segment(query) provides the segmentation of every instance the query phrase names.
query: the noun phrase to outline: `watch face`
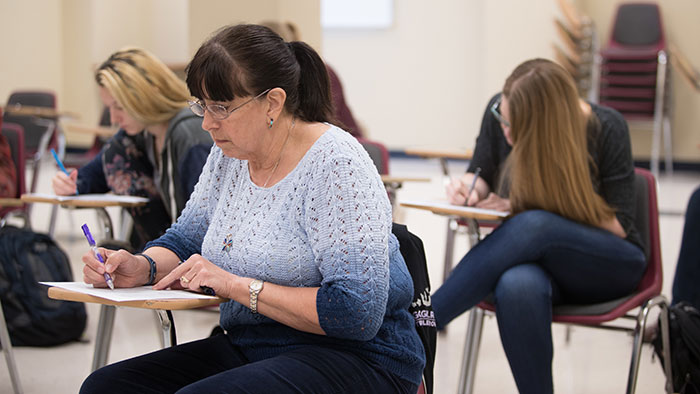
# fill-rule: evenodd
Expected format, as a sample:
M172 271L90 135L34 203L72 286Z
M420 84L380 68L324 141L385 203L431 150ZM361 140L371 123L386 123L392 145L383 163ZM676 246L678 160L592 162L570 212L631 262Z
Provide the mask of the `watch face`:
M261 280L255 280L251 282L249 286L251 291L258 291L262 289L263 283Z

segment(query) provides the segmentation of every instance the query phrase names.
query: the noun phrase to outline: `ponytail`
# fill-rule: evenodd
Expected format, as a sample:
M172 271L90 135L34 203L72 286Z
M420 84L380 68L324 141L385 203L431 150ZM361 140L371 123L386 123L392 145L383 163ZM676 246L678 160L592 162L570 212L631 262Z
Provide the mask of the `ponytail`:
M326 66L318 54L306 43L299 41L295 41L287 44L292 51L300 67L300 71L299 82L297 87L298 95L298 107L296 115L302 120L310 122L333 122L333 109L331 97L330 80Z

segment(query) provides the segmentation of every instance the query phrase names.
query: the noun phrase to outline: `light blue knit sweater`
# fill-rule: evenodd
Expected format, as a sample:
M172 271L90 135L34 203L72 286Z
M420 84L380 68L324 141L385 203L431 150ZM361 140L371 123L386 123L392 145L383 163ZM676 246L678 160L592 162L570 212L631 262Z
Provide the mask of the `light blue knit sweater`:
M419 384L425 360L423 348L415 329L413 317L407 310L413 295L412 281L399 250L398 242L391 232L391 207L381 180L369 156L355 138L333 125L315 143L292 172L272 187L263 188L251 183L247 161L225 157L219 147L213 147L194 191L179 219L163 236L147 245L167 247L184 260L196 252L234 274L286 286L320 287L316 301L320 323L327 337L297 331L259 314L252 314L247 306L231 300L222 305L220 321L232 340L253 360L271 357L288 350L309 344L341 348L358 353L406 380Z

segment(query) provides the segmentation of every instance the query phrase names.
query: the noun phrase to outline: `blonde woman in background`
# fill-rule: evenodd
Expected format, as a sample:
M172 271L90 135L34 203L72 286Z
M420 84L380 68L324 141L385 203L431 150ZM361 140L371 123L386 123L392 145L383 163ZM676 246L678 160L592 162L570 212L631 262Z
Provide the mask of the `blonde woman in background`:
M129 209L135 223L131 241L133 248L140 249L147 241L157 238L174 222L184 207L196 183L212 144L211 136L201 128L202 119L192 113L188 107L189 93L185 83L174 74L167 66L146 50L137 48L126 48L114 53L100 66L95 75L100 97L105 106L109 108L111 123L118 125L120 129L92 161L68 176L59 171L54 177L52 185L56 194L63 195L94 193L112 192L116 194L147 197L150 201L146 206Z
M536 59L520 64L506 81L502 93L492 99L485 112L473 159L468 172L447 187L451 203L512 211L512 215L466 255L431 299L439 329L493 293L501 340L520 393L552 394L552 342L551 333L552 305L602 302L627 295L636 288L647 264L640 238L634 226L634 174L627 124L618 112L579 100L573 79L563 68L548 60ZM481 168L474 191L469 196L469 187L477 168Z

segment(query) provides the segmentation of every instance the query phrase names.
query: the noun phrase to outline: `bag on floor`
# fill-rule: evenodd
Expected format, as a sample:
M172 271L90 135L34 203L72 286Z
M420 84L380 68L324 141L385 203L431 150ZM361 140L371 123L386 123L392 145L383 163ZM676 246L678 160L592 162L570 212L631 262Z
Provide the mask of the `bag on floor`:
M67 256L49 236L10 226L0 227L0 299L12 344L16 346L52 346L79 339L85 329L87 317L84 303L55 300L48 298L48 287L37 282L42 281L72 281L73 277Z
M700 312L692 306L683 301L670 307L668 313L670 340L670 350L672 377L666 377L672 379L674 393L687 394L700 394ZM657 335L653 342L654 349L663 366L665 362L663 356L661 335Z

